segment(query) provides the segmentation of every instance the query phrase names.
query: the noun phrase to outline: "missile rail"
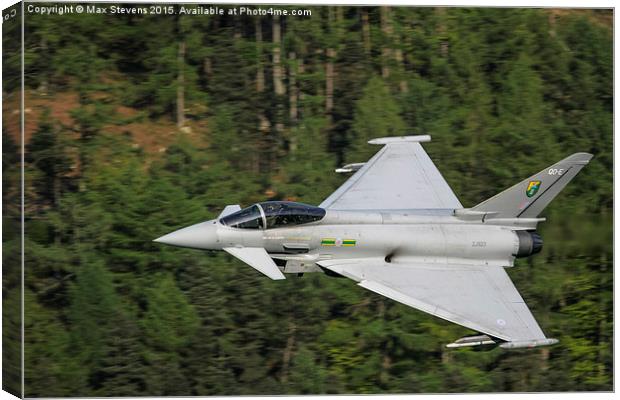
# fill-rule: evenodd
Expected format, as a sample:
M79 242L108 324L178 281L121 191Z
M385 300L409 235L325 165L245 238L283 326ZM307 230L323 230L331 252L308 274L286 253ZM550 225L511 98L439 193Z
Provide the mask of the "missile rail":
M549 338L528 340L516 341L504 341L485 335L478 335L474 336L469 336L461 338L451 343L446 345L446 347L451 348L471 347L483 345L489 345L498 344L500 348L506 349L529 348L552 345L558 343L558 339Z

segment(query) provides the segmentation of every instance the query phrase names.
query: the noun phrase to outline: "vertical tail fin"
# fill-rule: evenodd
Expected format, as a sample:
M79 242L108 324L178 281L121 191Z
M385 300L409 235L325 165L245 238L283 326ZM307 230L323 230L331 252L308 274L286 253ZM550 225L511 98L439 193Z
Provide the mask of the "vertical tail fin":
M471 209L472 211L487 212L493 213L493 218L536 218L542 211L591 159L592 155L588 153L576 153L548 167L504 191L481 203Z

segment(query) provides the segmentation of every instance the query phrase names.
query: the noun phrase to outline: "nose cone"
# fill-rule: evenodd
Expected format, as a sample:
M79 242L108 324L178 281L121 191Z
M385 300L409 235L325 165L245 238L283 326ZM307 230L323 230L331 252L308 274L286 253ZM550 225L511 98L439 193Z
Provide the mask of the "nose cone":
M220 249L217 233L217 225L214 220L209 221L193 225L173 232L160 237L153 241L156 242L175 246L209 250L212 249Z

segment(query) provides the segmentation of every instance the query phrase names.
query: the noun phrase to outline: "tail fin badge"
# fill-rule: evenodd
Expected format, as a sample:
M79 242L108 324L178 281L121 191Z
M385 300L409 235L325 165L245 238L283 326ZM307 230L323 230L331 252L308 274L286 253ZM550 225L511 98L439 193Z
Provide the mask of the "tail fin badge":
M530 181L528 185L526 190L526 194L528 197L532 197L537 193L540 188L541 184L541 180L536 180L534 181Z

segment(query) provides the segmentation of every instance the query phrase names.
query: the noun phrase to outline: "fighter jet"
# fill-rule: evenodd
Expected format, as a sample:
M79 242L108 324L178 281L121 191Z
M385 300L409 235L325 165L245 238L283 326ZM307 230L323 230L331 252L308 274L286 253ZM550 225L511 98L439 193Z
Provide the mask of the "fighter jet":
M318 206L286 201L265 201L243 209L238 205L228 205L217 218L181 229L156 239L159 243L205 250L224 250L274 280L285 279L284 275L316 272L353 279L361 287L422 311L473 330L475 335L458 339L447 347L460 347L495 344L503 348L521 348L556 344L557 339L547 338L504 269L513 266L516 258L531 256L541 251L543 242L536 230L540 213L593 157L587 153L575 153L471 208L465 209L420 144L431 140L429 135L375 138L367 143L383 146L368 162L345 165L335 171L354 174Z

